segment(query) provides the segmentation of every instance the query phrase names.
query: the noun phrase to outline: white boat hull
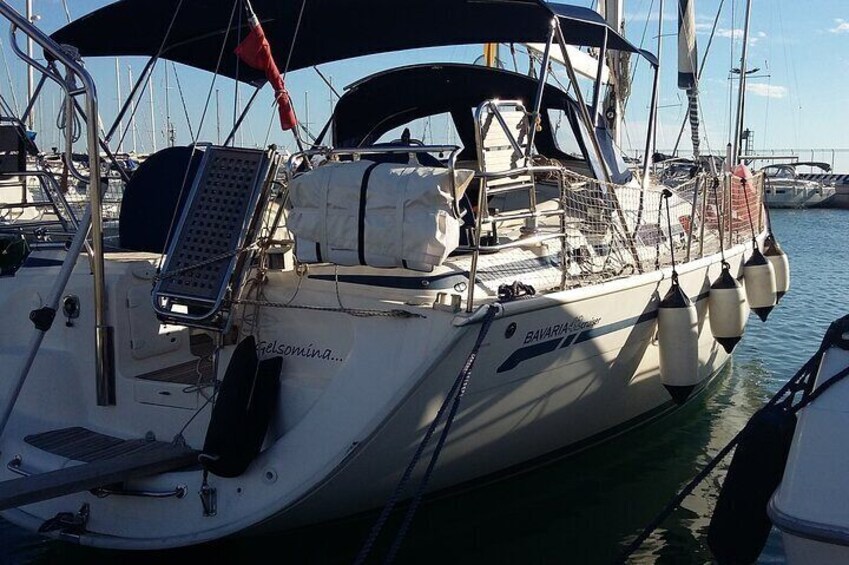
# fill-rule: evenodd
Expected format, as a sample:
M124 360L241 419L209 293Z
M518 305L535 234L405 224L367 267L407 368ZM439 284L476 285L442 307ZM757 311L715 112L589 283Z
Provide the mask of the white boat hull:
M800 208L806 208L829 207L836 203L837 194L835 187L820 187L814 188L792 187L777 189L766 189L764 196L764 203L769 208L783 208L787 209Z
M771 498L767 509L774 526L780 529L789 565L849 563L849 510L846 505L838 502L844 500L846 493L846 470L849 459L845 449L846 439L845 431L849 420L849 412L846 401L849 396L849 380L845 379L837 382L798 413L798 419L781 483ZM849 352L836 345L826 350L816 376L816 388L849 366Z
M155 499L78 493L4 512L4 518L33 530L60 511L74 512L87 502L92 510L81 544L124 549L158 549L204 542L250 530L278 530L333 519L380 507L386 502L471 350L480 327L463 314L439 310L424 300L421 306L398 305L425 318L359 317L337 311L313 312L306 316L297 308L264 308L256 334L260 354L285 356L279 405L266 448L242 476L228 480L210 475L209 484L216 489L220 520L206 516L199 496L203 478L199 468L129 481L134 490L169 492L182 485L189 496ZM502 474L586 447L674 408L670 396L660 382L656 333L657 302L668 287L671 271L664 270L507 303L483 342L470 384L428 487L431 492ZM83 313L70 327L58 322L47 336L0 444L1 453L22 455L22 466L36 473L62 466L63 461L24 442L24 435L83 423L93 430L139 438L150 432L160 439L170 439L178 429L190 446L201 446L209 417L203 396L186 385L139 378L139 372L191 361L185 328L163 333L149 309L135 309L134 304L148 304L152 264L127 257L107 262L109 310L115 312L116 396L121 400L115 408L91 410L84 408L95 394L93 357L75 353L93 349L88 267L81 260L66 292L80 296ZM699 334L699 371L703 384L719 371L729 357L711 336L707 310L709 284L720 273L720 262L711 256L678 267L682 287L697 305ZM8 310L19 315L39 305L49 278L34 272L58 267L44 266L19 270L14 288L2 294ZM311 304L338 306L333 282L308 280L297 295ZM386 297L392 291L350 284L345 295L347 309L376 305L369 293ZM6 328L0 358L6 366L16 366L26 336ZM281 280L266 298L275 303L285 302L297 282ZM733 272L739 278L748 244L725 251ZM145 508L144 529L138 526L140 507ZM412 477L415 483L424 471L423 463ZM16 476L4 468L2 480ZM219 375L227 363L225 348Z
M784 548L784 553L788 564L810 564L815 563L819 565L842 565L849 562L849 545L840 545L823 541L809 539L791 534L783 531L781 535Z

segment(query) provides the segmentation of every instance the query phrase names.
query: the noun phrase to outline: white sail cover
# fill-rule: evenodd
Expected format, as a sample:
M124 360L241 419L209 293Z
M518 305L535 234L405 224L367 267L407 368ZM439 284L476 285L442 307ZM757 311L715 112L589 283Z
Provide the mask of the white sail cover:
M295 237L295 254L302 263L326 262L349 266L362 265L384 268L400 267L426 272L441 264L459 243L460 221L454 212L451 173L448 169L414 164L377 163L366 160L351 162L338 162L326 164L294 178L289 187L288 227ZM474 175L472 170L456 170L456 195L462 194Z

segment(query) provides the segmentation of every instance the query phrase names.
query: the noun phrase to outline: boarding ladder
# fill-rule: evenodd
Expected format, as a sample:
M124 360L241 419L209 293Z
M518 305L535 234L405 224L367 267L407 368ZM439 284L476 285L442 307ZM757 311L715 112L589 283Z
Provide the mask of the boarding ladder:
M221 331L227 331L231 299L240 287L245 269L252 257L250 246L255 240L264 208L268 203L272 182L275 177L279 161L274 151L216 146L207 146L181 216L169 239L166 257L153 289L153 307L160 320L167 323Z
M528 209L531 214L536 213L536 202L534 177L528 168L531 163L528 147L531 126L525 108L520 101L487 100L480 105L476 112L476 138L480 170L483 174L481 179L482 187L481 195L492 196L509 192L522 191L526 192L528 197ZM535 217L527 217L529 230L533 229Z
M561 239L561 260L565 262L565 231L563 202L565 187L562 167L534 165L532 154L533 126L528 113L521 101L492 99L481 103L475 111L475 129L479 169L480 188L478 194L476 225L469 250L472 254L470 281L476 281L478 260L481 252L490 252L508 248L539 243L552 239ZM535 178L536 174L546 174L555 176L560 192L559 204L555 210L538 210ZM488 207L488 197L512 192L526 193L527 199L527 208L504 212ZM524 220L523 237L516 241L499 242L497 224L517 220ZM545 231L538 229L538 219L548 216L560 217L558 229ZM471 312L473 308L475 284L469 284L466 310ZM484 225L492 226L489 236L483 236Z

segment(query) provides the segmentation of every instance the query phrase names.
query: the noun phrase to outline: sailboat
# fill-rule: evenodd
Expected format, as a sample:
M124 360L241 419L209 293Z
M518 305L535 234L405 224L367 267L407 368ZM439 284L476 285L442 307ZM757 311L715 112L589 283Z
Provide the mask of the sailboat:
M237 27L227 6L184 0L178 4L125 0L96 10L46 37L0 0L0 12L81 83L79 105L89 117L98 116L93 80L60 45L72 45L83 58L147 54L248 83L272 81L283 127L297 133L297 119L281 75L331 62L416 48L493 43L542 43L545 47L533 74L439 60L386 69L350 84L318 140L283 159L277 148L255 149L205 144L161 149L143 162L124 189L117 238L103 238L100 191L90 189L91 206L65 248L33 251L12 275L2 279L4 388L0 391L0 508L4 519L47 536L112 549L155 549L190 545L248 533L278 531L391 506L393 502L524 469L595 444L673 410L709 386L730 357L734 340L715 329L724 316L708 307L712 283L725 272L739 280L753 241L767 237L757 189L745 203L729 196L740 188L701 174L672 190L653 179L648 154L637 170L627 166L601 114L602 86L597 80L591 100L585 100L569 56L569 44L643 56L657 76L656 57L632 45L592 9L540 1L408 0L402 27L393 1L303 3L292 0L254 0ZM427 145L415 137L415 121L433 116L450 116L459 144ZM572 88L547 82L552 52L562 57ZM91 172L100 170L98 129L85 120ZM116 22L134 21L147 30L145 37L127 35ZM650 116L646 147L651 147L654 117Z

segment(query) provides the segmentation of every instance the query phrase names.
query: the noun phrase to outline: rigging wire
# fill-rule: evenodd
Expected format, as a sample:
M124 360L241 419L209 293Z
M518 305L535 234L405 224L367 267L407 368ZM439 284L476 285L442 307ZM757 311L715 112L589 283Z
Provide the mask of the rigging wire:
M799 83L795 65L793 65L793 61L787 54L787 42L783 40L782 45L784 56L785 68L789 67L787 74L792 75L796 94L801 91L799 88ZM794 118L790 120L793 131L794 145L799 147L799 134L797 126L802 123L802 106L800 101L798 108L798 113L792 113ZM785 32L780 1L778 3L776 11L778 17L781 37L786 37Z
M13 115L20 116L19 106L10 70L6 56L6 51L3 46L2 40L0 40L0 53L2 53L3 62L9 85L9 89L12 97L13 106L15 111Z
M235 128L237 127L238 115L238 108L240 96L240 81L238 80L241 62L241 58L237 56L235 63L235 74L237 78L234 81L233 115L233 123L232 127L233 131L231 142L234 146L236 142L236 133ZM243 10L239 9L238 12L236 43L238 46L243 39L242 32L243 21L242 23ZM240 130L240 145L243 145L243 137Z
M728 124L726 136L729 141L733 139L733 130L734 126L733 111L733 74L729 74L728 85ZM728 68L733 69L735 65L734 60L734 53L736 41L736 34L732 32L730 40L731 42L731 48L729 54L730 59ZM731 30L735 30L735 19L737 7L737 0L732 0L731 9Z
M648 13L639 44L639 48L642 49L644 44L649 24L649 19L652 12L653 12L654 0L651 0ZM629 71L631 77L636 76L636 72L640 62L643 57L636 57L632 67ZM627 97L623 102L623 114L625 113L630 97ZM660 18L664 17L661 13Z
M313 69L318 75L331 92L330 99L330 115L328 119L331 120L333 119L333 114L334 110L333 105L333 96L335 96L337 100L341 98L341 96L337 90L333 85L332 81L328 79L320 69L315 65L313 65ZM315 146L317 139L313 136L313 146Z
M771 96L766 96L764 118L764 126L762 138L764 141L763 149L766 149L766 143L769 120L769 108ZM767 92L769 93L771 86L771 72L769 72L769 68L768 61L765 61L765 67L767 71Z
M336 97L338 100L341 96L332 83L323 73L316 65L313 65L313 69Z
M288 72L294 50L301 26L307 0L302 0L301 6L293 34L285 65L281 75L284 80ZM303 150L303 144L298 133L300 122L298 119L296 126L291 130L295 139L295 141L299 149ZM289 104L292 105L292 111L297 118L290 96ZM275 96L275 106L278 102ZM305 130L305 126L300 126Z
M708 133L707 128L705 128L703 134L704 144L707 151L707 155L712 155L712 149ZM697 96L696 100L697 102L700 114L704 116L705 115L705 109L702 104L702 100L700 96Z
M0 109L5 115L10 116L14 116L13 110L4 96L0 93Z
M72 19L70 11L68 7L67 0L62 0L62 4L65 14L67 21L67 23L71 23Z
M291 60L291 59L300 29L307 0L302 0L302 2L292 39L283 72L283 79L288 72Z
M241 0L235 0L232 7L230 16L218 56L218 57L201 116L196 135L192 137L192 149L191 156L193 157L197 148L196 146L198 137L201 133L208 110L216 82L218 77L226 46L232 26L237 6L241 3ZM157 273L161 270L166 250L168 249L177 215L178 207L174 208L167 233L169 234L164 241L162 251L157 262ZM184 173L179 194L181 199L187 186L189 173L191 168L188 164Z
M269 141L271 129L275 119L275 114L273 110L275 105L273 102L272 107L272 111L270 115L263 144L264 147L267 147Z
M140 100L153 79L156 63L164 51L165 47L178 16L182 8L183 0L179 0L165 33L155 55L152 57L155 61L148 74L148 78L142 86L138 96ZM137 104L129 117L132 119L141 104ZM151 132L151 136L155 146L155 132ZM121 141L124 140L122 135ZM166 66L166 74L167 72L167 64Z
M627 122L623 119L620 123L621 130L624 135L628 149L633 152L634 145ZM644 27L640 39L639 48L642 49L644 44L648 29L650 16L653 12L654 0L651 0L648 11ZM628 72L631 77L635 76L639 64L642 57L636 57ZM622 101L622 109L623 117L626 112L630 98L628 94ZM614 94L619 86L618 84L611 87Z
M175 78L184 114L189 131L190 137L194 139L195 136L190 119L184 95L178 73L177 74L176 64L172 61L171 63Z

